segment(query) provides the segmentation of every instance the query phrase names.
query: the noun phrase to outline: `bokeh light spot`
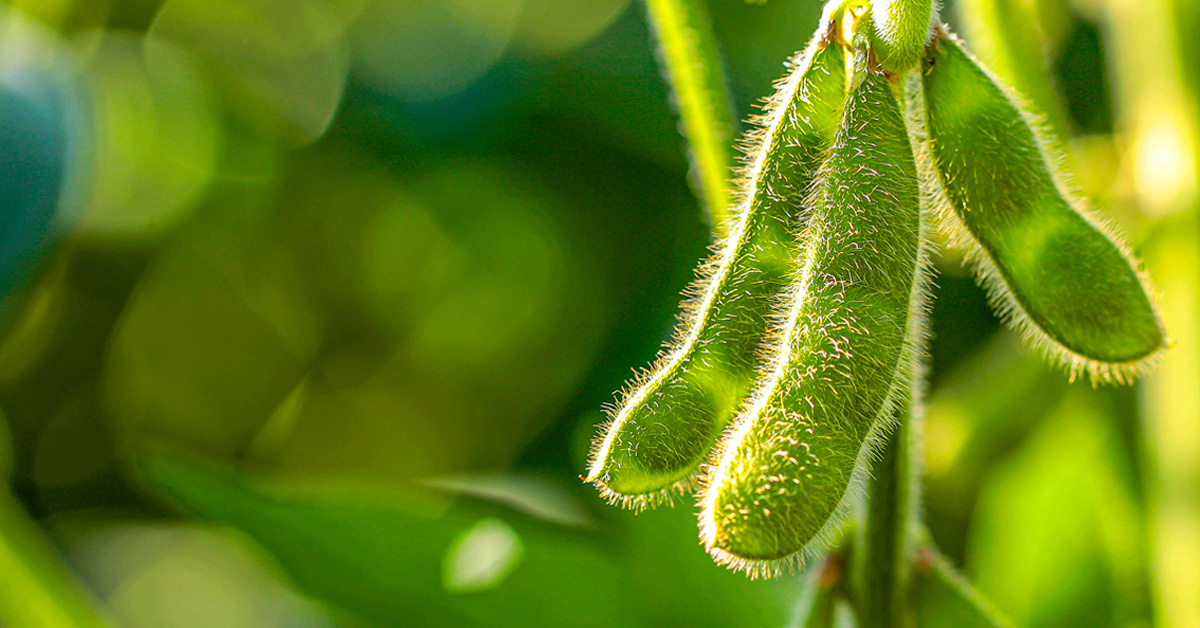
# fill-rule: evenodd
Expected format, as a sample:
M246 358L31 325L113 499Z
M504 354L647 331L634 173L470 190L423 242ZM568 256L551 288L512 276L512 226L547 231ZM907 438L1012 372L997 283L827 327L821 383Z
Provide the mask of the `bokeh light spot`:
M376 89L410 102L431 101L458 93L484 75L499 59L509 45L521 16L524 0L441 0L434 2L419 0L400 0L392 2L377 2L365 11L362 21L353 32L356 73Z
M523 543L511 526L496 518L489 518L480 521L456 540L447 551L443 571L443 586L448 591L456 593L473 593L496 588L519 565L524 553Z

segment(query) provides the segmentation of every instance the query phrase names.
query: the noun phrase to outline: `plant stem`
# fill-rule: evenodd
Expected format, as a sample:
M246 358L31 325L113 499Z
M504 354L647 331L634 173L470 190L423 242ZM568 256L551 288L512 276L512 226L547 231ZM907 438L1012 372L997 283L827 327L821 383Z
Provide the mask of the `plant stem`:
M688 142L693 182L702 201L715 236L719 238L726 234L730 196L729 189L732 162L733 116L722 66L720 62L710 22L701 0L646 0L649 20L656 34L660 49L660 61L672 90L681 121L681 129Z
M920 427L919 370L914 368L912 400L899 410L899 424L888 437L867 483L865 508L857 529L854 557L854 578L860 625L864 628L900 628L906 625L908 614L908 597L914 550L914 533L917 523L919 447L917 439Z
M1150 585L1155 625L1169 628L1200 627L1200 474L1200 387L1200 330L1195 317L1200 304L1200 114L1200 69L1195 62L1195 28L1200 7L1196 0L1173 0L1165 2L1104 2L1107 40L1111 45L1120 126L1131 140L1130 163L1137 164L1132 177L1139 207L1157 220L1151 238L1144 246L1147 270L1157 283L1160 313L1173 342L1156 371L1142 382L1142 446L1144 450Z
M38 528L28 517L19 503L8 491L6 487L0 487L0 625L10 628L110 628L114 625L103 619L73 582L71 576L54 555L54 550Z

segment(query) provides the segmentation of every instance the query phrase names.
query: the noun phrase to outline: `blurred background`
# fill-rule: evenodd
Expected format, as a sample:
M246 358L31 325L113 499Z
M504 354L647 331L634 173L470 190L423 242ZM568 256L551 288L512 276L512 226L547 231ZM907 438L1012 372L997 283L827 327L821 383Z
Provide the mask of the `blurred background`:
M788 626L803 585L800 577L753 583L713 565L699 546L688 503L635 516L603 504L578 478L603 405L669 336L680 293L709 243L709 226L688 184L685 152L640 1L610 0L11 0L0 7L0 474L10 490L0 489L0 625L170 627L257 626ZM936 541L1006 615L1027 627L1200 627L1200 227L1197 222L1200 1L1184 0L959 0L942 11L979 55L1048 115L1084 194L1127 235L1153 279L1174 346L1156 373L1133 388L1094 388L1048 369L995 320L954 250L938 258L928 403L926 519ZM711 0L708 4L729 75L732 103L744 121L815 28L821 7L815 0Z

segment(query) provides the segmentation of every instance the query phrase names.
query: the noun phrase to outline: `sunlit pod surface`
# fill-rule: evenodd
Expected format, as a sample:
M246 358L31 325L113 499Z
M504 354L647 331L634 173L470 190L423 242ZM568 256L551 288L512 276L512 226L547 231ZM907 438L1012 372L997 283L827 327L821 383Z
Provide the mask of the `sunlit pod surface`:
M792 72L780 86L762 121L762 130L752 138L742 206L735 225L714 260L702 266L692 302L687 305L672 347L642 380L632 386L596 447L588 478L611 500L640 508L666 498L673 487L684 490L753 384L758 372L759 347L771 326L771 314L804 252L803 240L794 236L809 217L805 202L821 157L831 141L846 92L845 53L841 45L830 45L829 37L820 33L795 61Z
M920 216L915 162L900 108L887 77L859 50L855 81L832 150L818 177L817 198L805 237L811 242L794 285L784 330L773 352L771 369L721 445L702 503L701 538L716 561L754 575L773 575L783 565L835 530L871 448L890 420L898 376L906 363L906 336L920 259Z
M931 150L938 177L956 217L966 229L961 238L968 247L978 246L976 261L997 305L1031 341L1075 373L1085 371L1098 380L1127 382L1165 345L1164 333L1155 310L1132 259L1102 226L1079 213L1079 204L1063 186L1034 129L1008 93L965 52L957 41L944 37L931 47L924 74L924 91Z

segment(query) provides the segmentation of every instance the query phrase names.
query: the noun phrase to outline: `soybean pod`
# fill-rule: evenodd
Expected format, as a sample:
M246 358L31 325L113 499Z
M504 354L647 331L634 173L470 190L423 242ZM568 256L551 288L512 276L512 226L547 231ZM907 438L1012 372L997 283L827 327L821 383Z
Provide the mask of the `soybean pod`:
M917 65L934 30L933 26L938 22L934 2L930 0L871 0L871 10L874 26L872 33L873 48L883 69L889 73L902 74Z
M649 507L669 498L673 490L688 491L695 474L756 379L760 346L770 327L771 313L804 251L795 235L805 220L804 200L808 197L813 177L832 138L846 94L845 51L835 43L834 20L828 20L803 53L794 59L790 75L782 82L760 121L761 131L751 137L740 208L734 225L715 258L701 267L701 278L694 286L695 299L683 312L672 348L628 390L594 449L587 481L594 483L608 501L635 508Z
M871 452L893 423L893 408L905 392L911 339L907 332L922 281L922 232L916 168L904 118L891 84L868 50L857 44L854 83L831 150L818 175L812 211L804 238L809 242L802 267L794 281L782 333L773 349L770 370L719 446L701 503L701 540L717 562L755 576L771 576L791 560L800 559L835 531L866 471Z
M934 170L952 212L945 212L958 239L969 251L996 306L1030 341L1068 368L1072 376L1086 371L1094 381L1127 382L1143 370L1165 344L1165 334L1142 277L1128 251L1105 226L1086 216L1081 203L1061 182L1062 177L1039 134L1005 87L976 63L953 37L943 36L932 45L924 62L923 85L926 124Z

